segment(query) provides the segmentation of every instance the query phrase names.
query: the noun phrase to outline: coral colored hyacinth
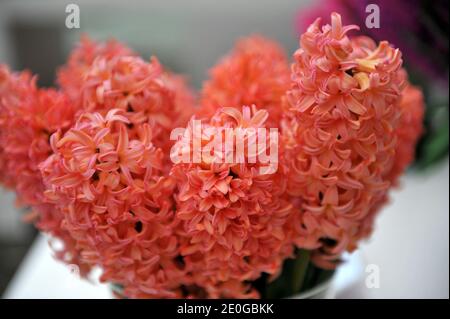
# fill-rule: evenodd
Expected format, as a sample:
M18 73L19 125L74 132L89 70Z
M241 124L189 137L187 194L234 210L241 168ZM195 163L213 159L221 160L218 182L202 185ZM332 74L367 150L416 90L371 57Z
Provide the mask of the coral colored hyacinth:
M223 107L235 107L239 108L244 105L255 105L260 109L266 109L270 115L267 121L268 127L278 127L282 113L281 98L289 87L290 77L290 71L287 58L282 48L275 42L259 36L255 36L241 39L232 51L210 70L210 79L204 83L200 102L202 107L198 116L211 116L219 109Z
M423 131L424 104L422 91L418 88L408 83L403 91L400 103L401 113L400 119L395 131L395 135L397 139L397 144L393 164L389 169L385 170L383 178L391 183L392 186L398 186L400 177L413 160L415 155L415 146ZM357 237L368 237L371 233L373 229L375 219L381 209L389 200L389 194L385 193L383 197L379 198L376 203L372 206L368 215L362 220L360 228Z
M149 63L139 57L129 48L113 40L103 43L97 43L85 37L81 42L79 46L71 55L67 64L58 71L58 81L63 90L68 94L80 110L78 114L87 111L96 111L104 115L113 108L119 108L128 112L130 116L131 125L139 125L143 123L149 123L152 127L155 144L163 148L167 153L170 148L169 138L171 129L177 127L184 127L194 110L194 95L188 87L183 77L166 71L155 57Z
M46 202L44 196L44 184L38 166L44 160L51 154L49 139L50 135L59 130L66 130L72 123L75 111L65 94L52 89L37 89L36 84L36 79L27 72L17 73L11 72L5 65L0 65L0 179L3 184L16 192L18 205L31 208L32 213L27 216L41 230L49 233L63 243L63 248L55 250L57 257L69 263L78 265L82 274L86 273L89 267L79 260L79 251L75 246L73 240L66 231L60 228L61 219L54 206Z
M131 122L120 109L113 109L104 117L97 113L86 113L81 116L73 128L63 135L57 134L52 136L51 141L54 154L41 164L41 170L48 187L46 194L50 202L57 205L64 217L62 227L68 230L82 251L83 262L102 266L103 271L102 280L122 285L127 296L134 297L152 296L157 297L177 297L183 273L176 260L178 253L178 241L174 234L173 221L174 210L172 198L173 186L171 179L161 175L163 155L161 150L153 145L151 128L147 123L137 126L132 131L127 127Z
M389 174L389 180L396 185L398 182L398 178L403 174L405 170L412 162L415 156L415 147L424 130L423 125L424 112L425 110L423 93L421 89L408 83L408 84L403 91L400 105L402 112L399 122L396 129L396 135L398 141L395 156L394 164Z
M154 142L157 146L162 148L167 152L170 146L169 139L171 130L176 127L184 126L193 111L193 99L189 97L189 92L181 78L175 77L164 71L158 60L154 58L148 63L138 57L130 56L121 56L110 59L100 57L96 59L86 73L84 79L85 83L80 90L81 107L85 111L96 111L104 115L113 108L117 108L127 112L131 125L140 125L146 123L151 125L154 136Z
M368 38L363 37L351 38L346 34L358 26L343 26L339 15L333 12L330 25L321 25L320 19L316 20L300 38L300 49L294 54L293 77L293 87L287 94L287 117L283 130L290 168L289 194L304 198L296 243L300 248L315 249L314 258L317 264L323 267L332 267L343 251L355 249L358 241L367 234L360 234L360 228L363 220L386 194L391 183L385 175L394 165L397 140L395 131L402 112L400 103L405 80L401 68L402 62L399 50L391 47L387 42L382 42L377 46Z
M79 103L82 102L79 100L80 90L85 82L86 75L89 71L93 63L98 59L108 60L123 56L135 56L136 54L130 49L115 40L110 40L106 42L96 42L92 40L87 36L83 36L80 42L70 55L67 63L58 70L57 77L57 82L70 98Z
M268 165L257 161L250 161L253 153L247 149L242 163L230 163L218 160L225 157L226 149L235 151L242 135L235 134L230 146L216 147L212 156L203 156L198 163L180 163L173 165L172 174L177 181L179 192L177 196L177 221L181 223L181 242L180 251L183 256L187 271L193 275L195 284L203 288L209 297L238 297L255 296L255 291L247 291L248 287L243 286L241 290L227 291L219 288L229 282L242 282L258 278L262 273L277 274L284 259L293 253L291 240L285 231L288 217L292 210L292 205L283 197L286 183L282 167L275 173L261 175L259 170L260 166ZM249 130L264 127L269 112L244 106L241 112L234 108L224 108L216 113L209 122L203 124L202 131L196 131L192 120L184 134L174 147L174 152L181 154L186 152L193 156L195 136L199 138L202 152L209 155L208 144L214 142L218 134L227 134L220 129L227 128ZM266 146L271 147L268 141Z
M72 123L75 111L65 95L53 89L38 89L35 83L36 79L28 73L14 73L2 66L4 80L1 96L0 114L1 128L1 148L4 155L3 164L5 169L1 177L8 181L8 186L15 188L20 202L28 206L41 203L43 189L41 176L37 165L51 154L49 142L49 136L58 130L67 129Z
M0 133L0 164L1 174L0 181L8 187L14 187L17 182L17 179L14 173L9 170L9 165L14 164L12 159L13 153L8 147L9 142L11 139L9 135L16 133L16 127L10 125L9 121L17 114L16 110L19 110L23 105L27 104L28 100L32 99L37 89L35 85L35 81L29 72L14 73L5 65L0 65L0 124L1 128ZM30 143L23 146L22 154L26 149ZM25 156L25 165L27 165L27 154ZM28 105L32 105L30 102Z
M300 34L306 31L307 27L318 17L325 19L334 11L339 12L343 19L350 24L358 24L361 28L361 33L370 37L377 41L386 40L393 44L403 52L405 61L408 65L433 80L437 80L448 87L448 57L449 53L448 36L443 32L449 25L447 1L434 1L432 6L425 2L415 5L410 0L399 0L395 1L385 0L317 0L310 6L301 10L296 17L296 31ZM380 27L372 28L365 24L368 15L367 8L374 4L379 7Z

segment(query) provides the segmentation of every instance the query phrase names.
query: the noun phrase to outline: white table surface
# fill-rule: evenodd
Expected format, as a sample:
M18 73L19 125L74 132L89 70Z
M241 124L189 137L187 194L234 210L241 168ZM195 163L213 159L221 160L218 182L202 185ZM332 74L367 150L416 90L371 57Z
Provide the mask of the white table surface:
M377 226L371 240L361 246L359 251L346 257L348 262L341 267L335 279L334 288L337 298L449 298L449 167L447 161L426 174L411 174L404 177L402 189L393 193L393 201L382 213L377 221ZM80 280L75 272L69 267L54 260L44 235L40 235L34 243L3 296L3 298L111 298L112 296L107 285L98 282L98 271L94 273L92 281ZM379 268L379 288L367 288L365 282L367 277L366 268L371 263Z

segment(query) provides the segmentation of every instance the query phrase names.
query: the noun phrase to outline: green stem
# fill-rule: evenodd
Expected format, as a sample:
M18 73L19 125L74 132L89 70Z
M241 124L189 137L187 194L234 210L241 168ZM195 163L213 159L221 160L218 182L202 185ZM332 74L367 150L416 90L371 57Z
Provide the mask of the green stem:
M299 293L301 291L304 281L309 262L310 262L310 251L306 250L300 250L296 259L295 260L292 279L292 290L293 294Z

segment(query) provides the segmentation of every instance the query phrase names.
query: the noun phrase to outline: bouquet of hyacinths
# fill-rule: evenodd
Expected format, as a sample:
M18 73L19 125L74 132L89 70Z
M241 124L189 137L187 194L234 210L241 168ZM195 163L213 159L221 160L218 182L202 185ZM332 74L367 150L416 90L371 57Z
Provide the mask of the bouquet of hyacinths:
M302 36L291 67L283 51L275 42L259 37L244 38L214 67L197 100L181 76L169 72L154 58L147 62L115 41L99 44L84 38L58 73L59 89L40 89L29 72L14 73L5 66L0 66L0 177L3 184L16 192L18 204L31 208L27 217L39 229L65 245L54 253L64 262L77 265L86 277L94 266L102 269L101 280L112 284L124 298L229 298L286 297L310 290L330 278L344 252L356 250L359 241L370 235L375 217L388 199L389 192L414 156L415 144L422 131L423 99L420 89L409 84L400 51L385 42L376 43L368 37L348 36L357 26L344 26L338 14L332 13L330 25L317 19Z

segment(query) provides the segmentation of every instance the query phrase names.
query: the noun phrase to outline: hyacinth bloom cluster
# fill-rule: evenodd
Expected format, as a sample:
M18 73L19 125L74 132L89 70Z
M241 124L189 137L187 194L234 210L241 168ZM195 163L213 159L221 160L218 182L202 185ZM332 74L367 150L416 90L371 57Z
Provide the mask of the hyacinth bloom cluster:
M196 284L206 290L209 295L215 297L243 297L255 295L255 291L243 291L247 293L229 292L222 288L223 284L231 282L241 283L258 278L262 272L274 275L280 270L280 263L293 252L287 221L292 211L292 206L285 196L286 181L283 175L284 171L282 167L272 174L261 174L260 166L269 165L249 158L256 156L247 146L242 155L245 161L228 163L222 160L226 157L226 149L237 155L238 139L251 139L255 129L264 127L269 113L263 109L258 111L254 108L244 107L241 112L235 108L222 108L197 133L193 127L195 122L190 122L183 136L175 145L173 151L182 157L186 151L192 156L194 139L198 138L202 151L208 154L197 163L178 163L174 165L171 172L178 184L176 220L180 222L180 231L183 238L180 248L187 269L192 275ZM208 147L219 134L226 134L224 128L233 128L232 137L228 139L231 145L216 148L210 156ZM275 147L268 142L257 141L268 148ZM266 148L257 152L268 152Z
M210 72L211 78L205 82L202 90L199 115L207 117L213 115L220 107L234 107L238 109L245 105L254 105L260 109L266 109L270 114L267 124L271 127L278 127L282 115L281 100L290 84L290 71L288 61L283 49L276 42L257 36L242 39L237 43L235 48L216 65Z
M335 268L343 252L355 250L360 240L370 235L376 216L388 198L390 188L399 183L399 178L414 157L415 145L422 131L424 101L420 89L409 83L402 65L401 53L386 42L376 43L369 38L348 36L357 26L344 26L339 15L334 12L328 25L316 20L301 37L291 69L282 49L274 42L257 36L240 40L234 49L214 67L197 101L181 76L169 72L153 57L147 62L118 42L95 43L85 37L58 73L59 89L40 89L29 72L15 73L0 65L0 182L16 192L19 204L30 208L37 227L63 242L64 248L55 253L65 262L78 265L85 275L94 267L102 268L102 280L120 287L124 298L237 298L262 296L256 282L282 276L283 262L296 257L299 250L309 250L316 267ZM277 163L260 160L260 155L271 154L276 149ZM266 130L266 135L254 137L259 130ZM182 133L173 138L174 129L182 129Z
M301 9L296 18L296 30L300 35L318 16L326 20L333 11L339 12L344 20L348 23L360 25L362 34L369 36L377 41L386 40L402 50L406 64L422 73L431 79L440 81L444 85L448 84L448 36L441 32L447 29L450 21L446 15L448 11L448 3L444 1L438 1L429 6L424 3L417 5L411 5L411 1L405 0L399 0L394 2L387 0L379 0L375 2L368 0L318 0L310 7ZM364 25L368 15L366 8L372 4L376 4L379 9L382 27L378 28L370 28ZM438 31L437 26L442 30Z
M126 127L131 121L118 109L113 109L104 117L97 113L86 113L80 117L75 126L62 136L54 134L51 142L54 154L41 164L41 169L48 188L46 194L50 202L54 203L64 217L63 228L68 230L76 241L86 262L101 266L103 270L102 280L113 282L117 282L126 287L125 294L136 297L146 294L151 295L157 290L160 297L174 297L182 273L177 264L177 240L174 235L172 194L174 185L170 178L162 176L163 155L162 150L153 146L151 126L146 123L136 127L131 131Z
M60 227L61 219L53 205L46 203L44 193L45 188L38 165L52 153L49 141L51 134L68 129L72 123L75 109L66 96L60 92L53 89L38 89L36 85L36 78L27 72L15 73L10 71L6 66L2 65L0 71L0 181L7 187L16 191L18 205L32 208L26 219L34 221L37 227L65 243L63 249L55 249L56 256L69 263L79 264L81 273L86 273L89 267L80 260L79 250L75 246L75 242L71 236Z
M73 51L69 57L67 63L58 70L57 79L59 85L62 89L71 99L80 103L80 89L84 85L86 73L89 72L92 65L98 58L105 60L110 60L114 58L125 56L136 56L136 54L130 49L116 41L112 40L102 43L97 43L85 36L83 36L78 45Z
M124 85L136 82L135 78L130 78L126 72L127 67L132 64L138 64L143 69L150 70L145 74L137 74L141 76L140 91L130 92L136 95L144 95L149 101L140 103L148 105L148 109L141 112L156 112L156 107L177 115L176 107L183 112L193 108L193 95L187 87L182 77L165 71L157 61L153 59L150 65L137 57L127 48L116 42L95 43L85 38L69 59L68 64L62 67L58 74L58 80L62 90L36 88L36 78L27 72L13 73L4 64L0 68L0 116L1 132L0 171L2 184L16 191L19 205L31 208L26 219L33 220L38 228L58 239L64 244L62 250L57 249L58 245L54 245L57 257L69 263L78 265L82 274L86 274L92 265L76 236L68 231L64 217L54 200L43 192L51 184L48 180L45 184L39 167L54 151L50 144L52 134L62 135L73 126L79 116L92 109L96 109L106 115L110 108L117 104L112 100L110 105L90 103L83 98L92 90L96 90L95 84L108 86L108 76L118 78L114 84ZM138 112L128 112L129 118L126 130L133 134L139 134L141 125L152 125L158 130L157 121L144 116L136 122L136 129L131 121L136 119ZM86 82L87 78L98 71L96 65L106 62L110 63L100 71L107 72L119 65L121 73L112 71L104 74L104 81L95 78L90 84ZM115 93L105 89L107 97ZM100 87L98 98L104 97L100 93ZM150 100L156 101L153 105Z
M395 157L393 166L389 173L388 178L394 185L398 184L398 179L413 160L415 152L415 146L420 137L423 132L424 100L423 93L419 88L408 83L403 92L400 103L401 112L401 116L395 132L397 140L397 147L395 151Z
M324 267L333 267L333 262L346 250L352 251L360 239L368 235L377 209L384 200L391 184L389 176L397 162L411 160L409 156L396 151L399 137L397 133L403 111L401 104L402 94L406 81L399 50L393 48L386 42L382 42L377 46L371 39L364 37L349 37L347 33L358 26L343 26L339 15L334 13L330 25L320 26L320 19L316 20L301 37L300 43L301 47L294 55L296 61L293 66L293 87L287 94L285 130L284 134L290 165L289 194L303 197L301 220L297 245L315 250L314 257L317 263ZM415 132L411 138L416 141L421 125L410 128ZM405 115L404 122L414 121L408 117L415 115Z
M148 122L152 127L155 144L167 152L170 148L169 137L172 129L186 123L193 111L194 97L181 76L166 71L155 57L148 62L137 56L129 49L114 41L97 44L85 37L80 45L70 57L67 65L58 72L58 81L62 88L78 107L79 112L99 112L104 115L113 108L118 108L127 112L130 120L130 125L139 125Z

